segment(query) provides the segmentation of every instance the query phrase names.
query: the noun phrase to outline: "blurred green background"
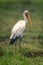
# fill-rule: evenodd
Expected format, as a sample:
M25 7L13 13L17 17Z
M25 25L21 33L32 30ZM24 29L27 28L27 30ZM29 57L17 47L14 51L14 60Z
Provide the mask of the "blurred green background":
M0 65L43 65L43 0L0 0ZM23 19L23 11L25 10L29 10L30 12L30 14L32 22L32 29L30 29L30 25L28 23L26 29L26 30L23 37L21 47L23 48L21 50L22 54L20 58L19 48L18 43L19 45L19 40L15 43L17 43L17 47L16 51L17 49L17 54L15 54L15 48L14 50L15 46L13 45L9 45L11 30L15 23L19 20Z

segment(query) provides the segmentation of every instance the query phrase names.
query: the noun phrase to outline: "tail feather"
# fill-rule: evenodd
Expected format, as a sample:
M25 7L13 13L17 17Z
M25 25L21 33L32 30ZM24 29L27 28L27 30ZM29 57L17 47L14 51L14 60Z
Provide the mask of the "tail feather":
M15 42L19 37L14 38L16 39L11 39L9 44L14 44Z
M13 39L11 39L9 44L14 44L15 40Z

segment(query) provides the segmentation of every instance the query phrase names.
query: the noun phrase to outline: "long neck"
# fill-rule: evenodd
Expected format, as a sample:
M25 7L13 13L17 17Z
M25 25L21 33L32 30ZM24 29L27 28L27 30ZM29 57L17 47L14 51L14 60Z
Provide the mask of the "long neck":
M27 21L28 21L25 15L23 15L25 22L27 25Z

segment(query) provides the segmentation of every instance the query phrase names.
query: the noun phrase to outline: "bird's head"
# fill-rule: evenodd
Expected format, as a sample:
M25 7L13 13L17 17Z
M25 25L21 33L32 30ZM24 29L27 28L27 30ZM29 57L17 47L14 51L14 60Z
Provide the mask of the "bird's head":
M31 29L32 27L32 22L30 16L30 14L28 10L25 10L23 13L24 19L29 21L30 23Z

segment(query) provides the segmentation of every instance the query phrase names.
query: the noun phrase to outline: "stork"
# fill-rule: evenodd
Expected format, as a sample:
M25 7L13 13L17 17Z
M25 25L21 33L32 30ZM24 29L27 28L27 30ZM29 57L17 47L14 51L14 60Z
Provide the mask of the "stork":
M27 10L26 9L23 13L24 20L21 20L16 23L12 29L10 39L10 44L16 43L15 42L18 38L22 38L23 36L24 30L25 32L26 25L28 22L28 20L32 29L32 24L29 11Z

